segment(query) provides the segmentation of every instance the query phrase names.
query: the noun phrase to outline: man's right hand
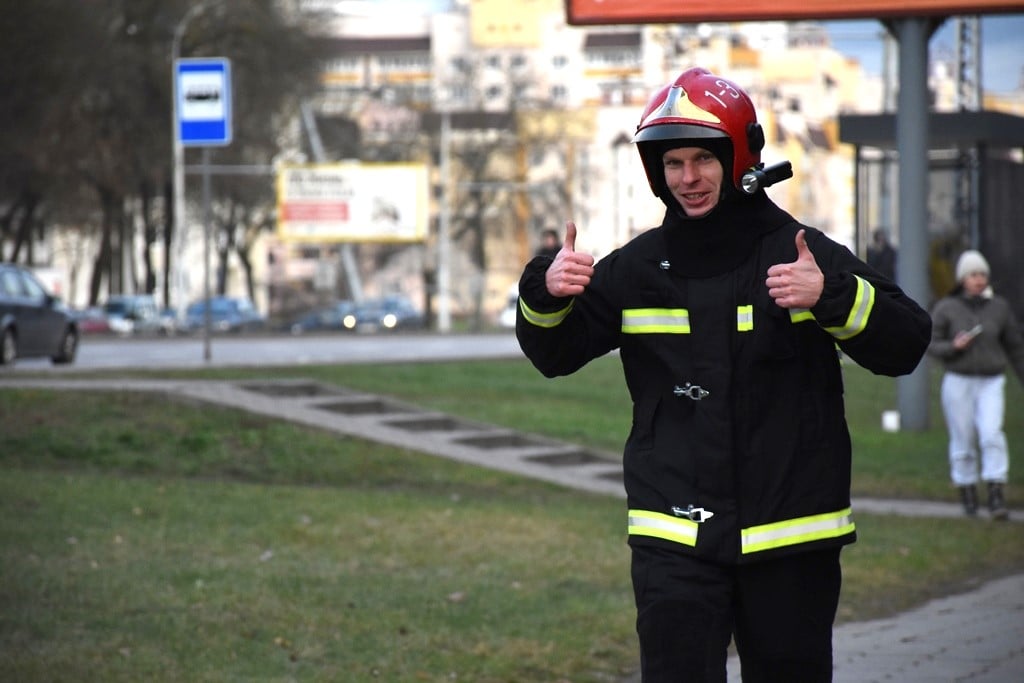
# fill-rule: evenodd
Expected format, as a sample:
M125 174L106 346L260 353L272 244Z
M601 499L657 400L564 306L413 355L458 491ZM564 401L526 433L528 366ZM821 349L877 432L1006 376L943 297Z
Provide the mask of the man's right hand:
M566 225L565 239L561 248L546 272L546 284L548 292L553 296L560 298L580 295L589 284L594 271L593 265L595 261L591 255L575 252L575 242L577 231L574 223L570 220Z

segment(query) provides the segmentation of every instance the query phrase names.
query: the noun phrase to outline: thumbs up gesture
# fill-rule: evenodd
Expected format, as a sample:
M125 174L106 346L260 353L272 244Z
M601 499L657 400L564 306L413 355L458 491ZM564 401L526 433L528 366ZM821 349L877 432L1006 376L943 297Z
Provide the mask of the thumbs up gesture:
M575 224L569 220L566 225L566 232L562 247L547 270L546 275L546 283L548 292L555 297L560 297L576 296L582 293L589 284L594 271L593 267L594 259L591 255L574 251L577 232Z
M805 230L801 229L796 235L795 242L797 250L797 258L794 262L772 265L767 272L766 285L769 290L769 294L780 307L788 309L793 308L810 308L818 302L824 287L824 276L806 242Z

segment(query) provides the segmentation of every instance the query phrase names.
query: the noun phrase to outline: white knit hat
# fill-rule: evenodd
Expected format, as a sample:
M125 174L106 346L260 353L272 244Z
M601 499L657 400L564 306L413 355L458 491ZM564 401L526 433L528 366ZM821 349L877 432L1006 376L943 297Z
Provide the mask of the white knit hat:
M990 272L989 264L981 253L975 250L967 250L961 254L956 265L956 281L961 281L968 275L980 272L988 276Z

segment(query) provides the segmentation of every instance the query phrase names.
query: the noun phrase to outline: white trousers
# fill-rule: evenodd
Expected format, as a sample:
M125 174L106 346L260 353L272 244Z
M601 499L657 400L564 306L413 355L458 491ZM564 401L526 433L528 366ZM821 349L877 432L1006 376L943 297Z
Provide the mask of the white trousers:
M1003 426L1005 406L1005 375L987 377L969 376L945 372L941 387L941 400L949 436L949 457L951 480L957 486L973 485L979 481L979 451L980 455L980 477L982 481L1006 483L1008 471L1008 446Z

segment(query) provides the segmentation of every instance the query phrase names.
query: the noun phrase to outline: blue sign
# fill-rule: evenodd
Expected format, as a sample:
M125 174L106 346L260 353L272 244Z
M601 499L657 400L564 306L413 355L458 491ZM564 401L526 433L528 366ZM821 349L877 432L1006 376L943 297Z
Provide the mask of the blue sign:
M223 58L189 58L175 60L175 124L181 144L185 146L222 146L230 144L232 138L230 61Z

